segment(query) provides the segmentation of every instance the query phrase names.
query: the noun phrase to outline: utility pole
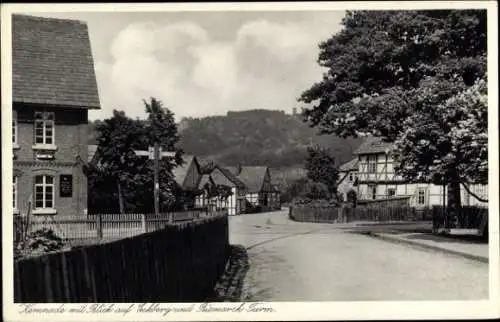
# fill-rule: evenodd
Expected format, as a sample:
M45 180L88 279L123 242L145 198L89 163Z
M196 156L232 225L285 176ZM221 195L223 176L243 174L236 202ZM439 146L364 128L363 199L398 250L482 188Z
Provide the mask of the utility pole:
M136 155L141 156L148 156L148 158L154 162L154 203L155 215L158 216L159 214L159 162L160 158L167 157L171 157L175 156L175 151L167 151L163 152L161 147L156 142L153 147L149 147L147 151L141 150L135 150Z

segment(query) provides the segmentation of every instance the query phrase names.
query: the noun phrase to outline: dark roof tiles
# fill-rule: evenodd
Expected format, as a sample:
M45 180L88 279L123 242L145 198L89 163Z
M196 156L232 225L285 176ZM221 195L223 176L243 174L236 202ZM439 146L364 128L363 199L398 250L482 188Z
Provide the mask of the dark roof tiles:
M355 158L343 164L339 167L339 170L342 172L353 171L357 171L358 169L358 158Z
M12 18L12 93L14 102L54 105L69 107L99 109L100 105L93 60L87 26L84 22L73 20L46 18L14 14Z
M382 138L376 137L367 137L365 140L358 148L354 153L355 155L364 154L384 153L390 151L392 148L392 143L383 141Z
M249 192L257 192L261 191L268 168L269 167L263 166L241 166L241 172L236 177L243 182L246 186Z

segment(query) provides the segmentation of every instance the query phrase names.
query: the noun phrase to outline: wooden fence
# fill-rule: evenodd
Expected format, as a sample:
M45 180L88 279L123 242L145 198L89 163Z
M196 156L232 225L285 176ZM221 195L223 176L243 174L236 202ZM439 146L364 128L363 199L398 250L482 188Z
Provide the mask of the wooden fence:
M488 222L488 208L475 206L463 206L459 209L457 214L454 216L442 206L433 206L432 210L433 214L433 229L436 231L440 229L476 229L481 230L486 229Z
M163 228L163 227L171 222L174 223L197 220L207 217L222 215L224 211L207 212L205 209L171 213L163 213L158 215L152 214L90 214L82 217L46 216L32 216L28 225L28 231L34 231L41 228L51 228L59 237L73 245L86 244L98 241L107 241L122 238L130 237ZM22 225L21 221L14 221L14 225ZM16 233L16 238L21 238L20 234ZM16 232L23 230L16 228Z
M14 263L14 303L42 303L149 302L200 302L205 300L211 293L218 277L222 275L228 256L228 223L227 214L178 224L170 224L158 230L133 237L107 243L78 248L73 250L20 260Z
M289 218L296 221L305 222L332 223L341 223L357 221L373 221L377 222L390 221L411 221L430 220L432 210L429 208L418 209L411 207L358 207L354 208L342 207L337 207L333 205L316 204L313 203L309 204L290 205L289 212Z

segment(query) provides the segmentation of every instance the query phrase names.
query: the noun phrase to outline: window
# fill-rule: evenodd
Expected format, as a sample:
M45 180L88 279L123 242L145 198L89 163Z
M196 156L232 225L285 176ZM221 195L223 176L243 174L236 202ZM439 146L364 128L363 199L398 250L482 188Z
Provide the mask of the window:
M377 186L375 185L369 185L368 187L371 198L372 199L376 199L377 190Z
M16 210L18 209L17 197L18 193L18 178L17 176L13 176L13 209Z
M396 192L396 189L392 188L389 188L388 191L388 196L395 196Z
M353 180L353 175L351 172L349 175L349 182L352 182Z
M54 112L35 112L35 145L54 145Z
M426 193L425 189L421 188L422 189L418 189L417 194L417 204L420 205L425 205L426 201L425 195L426 197Z
M35 209L39 208L43 209L44 208L54 208L54 178L51 176L45 175L35 176L34 192L35 194Z
M17 111L13 110L12 117L12 142L14 147L16 147L18 143L18 138L17 119Z
M377 167L377 156L375 155L371 155L373 156L368 156L368 173L376 173Z

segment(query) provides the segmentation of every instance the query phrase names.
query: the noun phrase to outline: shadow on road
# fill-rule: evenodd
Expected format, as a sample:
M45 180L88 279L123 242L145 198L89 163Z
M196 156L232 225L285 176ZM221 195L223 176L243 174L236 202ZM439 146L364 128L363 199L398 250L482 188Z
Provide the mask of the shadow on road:
M247 272L249 268L249 258L246 248L240 245L230 245L230 256L224 273L216 284L213 294L206 300L209 302L240 302L241 300L244 281Z
M469 235L444 235L422 234L415 234L406 236L407 239L414 240L428 240L439 243L461 243L468 244L473 243L484 244L488 242L485 240L479 236Z

